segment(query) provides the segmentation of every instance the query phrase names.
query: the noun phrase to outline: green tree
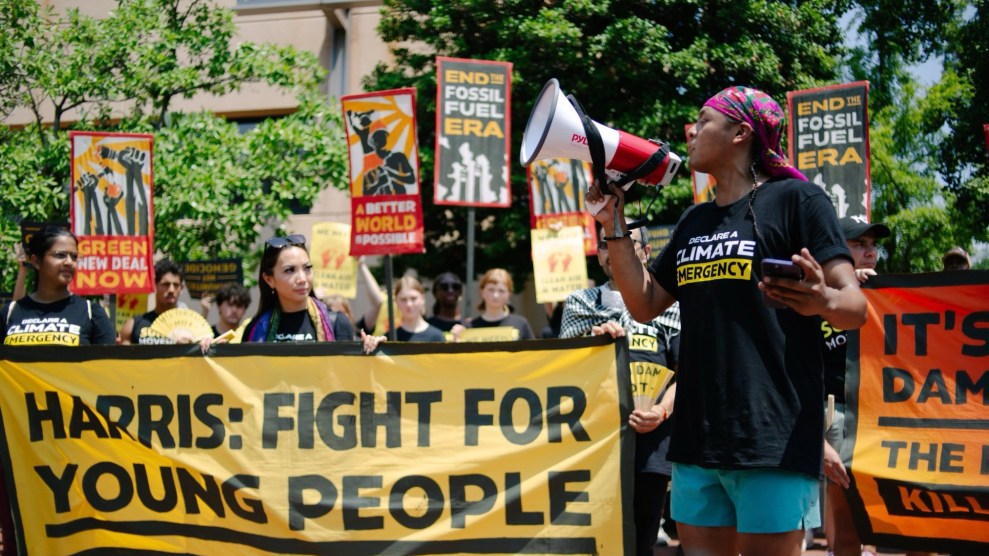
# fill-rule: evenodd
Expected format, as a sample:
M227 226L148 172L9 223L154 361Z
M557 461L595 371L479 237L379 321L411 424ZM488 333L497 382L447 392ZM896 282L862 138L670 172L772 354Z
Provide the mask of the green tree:
M856 29L865 39L850 52L845 69L852 79L868 79L872 84L870 99L873 200L873 219L890 223L895 235L887 242L890 258L880 263L884 271L913 272L941 270L941 254L955 244L971 250L973 242L989 240L989 183L979 115L989 106L984 99L989 92L986 60L984 3L974 3L963 0L942 0L921 5L916 3L863 0L855 1ZM933 55L944 55L945 70L940 80L925 90L919 87L907 70L907 65L924 61Z
M327 106L319 90L326 76L315 55L273 45L234 42L233 13L206 0L124 0L104 19L90 18L73 9L60 15L32 0L0 0L0 27L6 29L0 45L0 116L6 117L15 106L30 111L35 122L21 129L0 128L0 211L4 215L0 245L4 256L3 269L13 269L12 246L19 238L17 225L22 219L68 221L69 157L66 118L73 118L72 129L143 132L155 134L154 204L157 249L178 261L220 257L241 257L248 269L258 258L255 246L262 227L281 224L294 210L306 210L325 187L345 187L346 154L339 114ZM253 82L273 85L299 98L296 112L276 120L266 120L243 135L235 124L209 113L183 114L173 111L174 100L200 94L225 94ZM10 290L14 273L6 272L0 282L0 289ZM111 120L111 107L125 107L117 120Z
M843 47L834 3L825 1L698 2L686 0L568 0L540 2L465 0L438 3L425 0L387 0L379 32L394 47L395 65L379 67L365 85L369 91L412 85L417 89L423 199L432 199L435 96L435 55L513 62L512 121L513 145L518 145L534 99L548 78L558 77L565 92L573 94L595 120L646 137L656 137L672 143L674 151L685 154L684 124L693 121L700 106L710 95L733 83L756 85L783 102L786 91L833 81L837 74L837 58ZM512 173L512 205L510 209L477 209L476 268L480 272L495 265L510 268L520 285L531 270L528 193L524 169L514 163ZM463 273L464 268L450 262L465 260L466 210L437 207L426 201L425 208L427 255L402 257L398 266L409 265L430 276L450 269ZM689 173L684 169L674 185L661 192L639 188L645 199L640 210L656 223L673 223L690 201Z

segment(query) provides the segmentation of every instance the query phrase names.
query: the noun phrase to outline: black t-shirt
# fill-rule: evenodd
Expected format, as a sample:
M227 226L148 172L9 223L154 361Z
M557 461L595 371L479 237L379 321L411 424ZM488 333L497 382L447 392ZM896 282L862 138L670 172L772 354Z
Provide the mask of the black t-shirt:
M462 320L449 320L435 315L425 319L431 325L443 332L450 332L455 324L462 324Z
M170 339L152 335L145 331L149 328L160 314L152 310L134 319L131 335L131 343L136 344L148 345L151 344L170 344L175 343Z
M825 395L833 395L836 403L845 403L845 380L847 345L847 335L846 331L834 328L826 321L822 321L821 328L823 339L823 350L824 372Z
M506 326L512 327L519 331L519 337L516 339L523 340L534 339L534 335L528 322L524 317L514 314L509 314L504 317L496 321L489 321L479 316L473 318L464 323L465 328L484 328Z
M92 303L76 295L71 295L67 298L51 303L39 303L29 296L16 301L12 309L6 304L0 311L0 344L29 346L34 345L114 345L116 336L114 328L102 307L97 303Z
M649 268L663 287L680 302L682 326L680 367L669 457L672 461L719 469L782 468L818 477L822 452L824 417L820 317L804 317L789 309L769 309L757 285L762 258L787 259L805 246L820 264L839 256L852 261L832 204L821 188L798 180L778 180L761 184L755 196L752 209L761 234L755 236L748 196L722 208L711 202L693 206L684 213L667 247Z
M275 342L315 342L317 339L316 331L306 309L301 311L286 313L281 313L278 327L273 340Z
M404 342L445 342L446 339L442 331L434 326L430 325L425 330L417 332L410 332L400 325L396 330L396 340Z

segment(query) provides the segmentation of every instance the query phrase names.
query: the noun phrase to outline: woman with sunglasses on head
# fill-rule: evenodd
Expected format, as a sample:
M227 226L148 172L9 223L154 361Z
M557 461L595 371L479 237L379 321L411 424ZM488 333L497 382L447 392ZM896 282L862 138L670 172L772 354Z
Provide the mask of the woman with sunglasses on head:
M425 303L425 291L419 280L411 276L404 276L398 280L394 290L395 300L400 316L400 323L395 332L396 341L421 342L445 342L446 338L441 330L431 325L423 318Z
M115 329L101 306L71 293L69 287L75 276L78 257L77 241L74 235L65 228L48 226L33 235L27 246L27 261L36 272L36 290L19 300L13 301L0 310L0 343L7 345L25 346L36 345L115 345Z
M463 323L459 306L463 290L463 284L457 275L451 272L445 272L437 276L433 284L432 291L435 301L432 312L432 316L426 319L428 323L444 332L449 332L455 325Z
M664 251L646 268L636 254L623 216L623 191L610 186L612 196L605 198L598 183L590 188L585 200L605 204L594 217L603 227L614 278L632 318L645 323L679 300L682 327L677 388L668 458L673 463L671 511L686 552L715 556L762 555L799 556L807 528L820 524L817 506L824 430L824 390L820 338L821 318L842 329L857 329L865 322L867 309L834 208L825 192L788 164L779 141L785 132L785 117L779 105L765 93L746 87L729 87L706 101L688 133L690 169L710 174L717 183L715 200L687 208ZM800 270L801 280L762 274L763 259L783 259Z
M257 313L245 329L242 342L315 342L348 341L353 337L353 330L346 318L332 318L326 306L316 298L313 289L313 277L312 264L305 246L305 236L294 234L285 237L275 236L266 241L259 270L260 303ZM362 335L365 352L369 353L375 349L380 341L380 337ZM350 333L339 327L346 323Z

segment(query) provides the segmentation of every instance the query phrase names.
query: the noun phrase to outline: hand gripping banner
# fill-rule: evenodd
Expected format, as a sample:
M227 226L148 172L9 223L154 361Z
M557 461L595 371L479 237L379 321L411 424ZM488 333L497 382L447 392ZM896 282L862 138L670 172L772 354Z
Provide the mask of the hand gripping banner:
M7 349L0 351L0 407L3 423L2 463L14 510L19 544L27 554L79 554L118 551L207 554L329 554L349 556L396 554L625 554L631 551L631 487L634 434L626 426L631 403L626 345L600 338L450 345L388 343L374 356L361 355L359 343L220 345L209 358L190 346L150 346Z

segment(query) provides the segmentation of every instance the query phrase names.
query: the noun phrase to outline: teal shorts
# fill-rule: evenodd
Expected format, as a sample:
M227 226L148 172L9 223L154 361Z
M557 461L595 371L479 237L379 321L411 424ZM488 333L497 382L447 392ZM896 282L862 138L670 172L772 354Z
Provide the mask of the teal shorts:
M709 469L691 465L674 463L671 485L671 516L676 522L694 526L715 527L734 527L738 533L779 533L820 527L818 480L805 474L777 469L725 470Z

